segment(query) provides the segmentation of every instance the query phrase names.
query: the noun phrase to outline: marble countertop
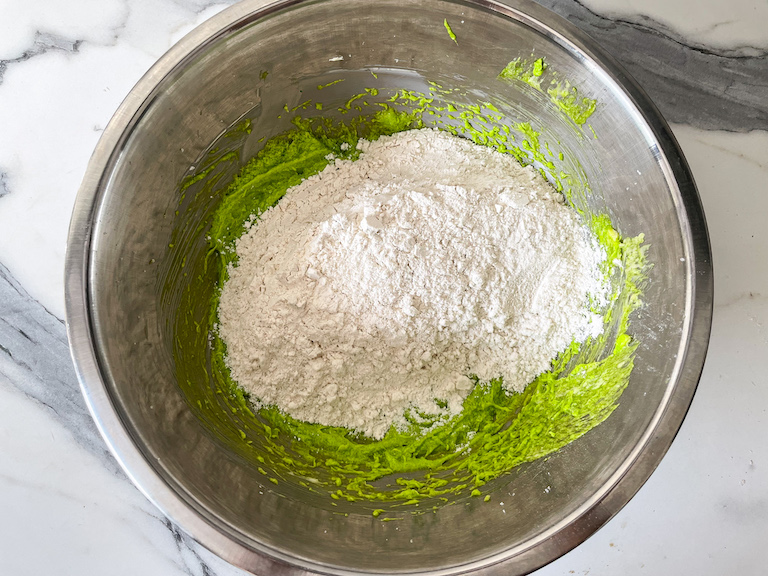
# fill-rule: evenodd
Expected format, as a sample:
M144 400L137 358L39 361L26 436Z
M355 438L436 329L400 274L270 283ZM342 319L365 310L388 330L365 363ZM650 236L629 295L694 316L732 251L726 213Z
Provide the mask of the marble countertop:
M244 573L222 561L184 535L135 489L107 450L85 408L69 356L63 320L63 265L67 228L74 199L91 152L109 118L140 76L181 36L228 4L205 0L30 0L0 3L0 575L181 575L226 576ZM713 330L709 353L699 388L681 431L656 472L633 499L614 519L578 548L537 572L537 576L573 575L764 575L768 569L768 225L768 1L758 0L538 0L586 31L617 57L640 82L670 122L692 168L704 205L712 241L716 288Z

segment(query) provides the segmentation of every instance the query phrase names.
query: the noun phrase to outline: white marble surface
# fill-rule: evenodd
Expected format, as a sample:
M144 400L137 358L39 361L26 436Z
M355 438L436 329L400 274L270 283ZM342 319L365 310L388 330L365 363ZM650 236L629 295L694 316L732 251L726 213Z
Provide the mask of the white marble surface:
M83 405L68 355L63 324L63 260L70 210L90 153L110 116L141 74L185 32L227 5L206 0L0 0L0 575L226 575L242 574L180 533L132 486L105 448ZM586 542L536 575L762 575L768 573L768 249L765 219L768 209L768 8L767 0L582 0L539 0L587 31L617 56L640 81L670 121L694 172L708 219L714 254L716 286L714 323L709 355L696 397L676 441L652 478L618 515Z

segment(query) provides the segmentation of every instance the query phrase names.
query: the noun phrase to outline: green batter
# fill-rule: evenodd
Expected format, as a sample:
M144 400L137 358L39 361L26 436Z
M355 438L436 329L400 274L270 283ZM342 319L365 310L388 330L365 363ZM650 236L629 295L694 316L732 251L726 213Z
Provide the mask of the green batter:
M546 91L553 103L568 117L576 124L582 126L594 111L596 106L596 100L580 96L578 90L567 81L559 80L555 77L550 80L550 84ZM499 73L499 78L519 80L542 92L542 78L548 66L544 58L533 59L533 55L529 60L519 58L512 61Z
M327 166L327 155L355 159L357 138L375 139L382 135L424 126L424 114L431 114L429 123L516 156L523 163L537 162L541 171L570 199L570 176L557 170L547 144L542 151L537 132L528 124L508 124L493 104L462 105L430 95L398 90L387 102L374 104L380 111L341 122L319 117L294 120L294 129L268 140L260 152L238 174L226 190L210 224L209 249L194 286L181 296L180 309L189 311L177 320L177 369L182 387L204 423L272 483L291 482L335 500L389 502L388 506L434 505L454 499L457 495L484 496L483 486L516 466L555 452L610 416L628 382L637 345L627 333L629 315L640 306L640 289L645 263L642 237L621 239L606 215L583 215L608 255L603 272L610 277L613 293L602 337L580 344L574 343L553 362L552 369L536 378L521 394L506 393L500 380L477 382L458 416L438 418L416 413L408 414L408 429L391 429L382 440L373 441L346 429L298 421L273 406L256 407L231 378L225 362L226 346L216 333L218 297L229 266L238 264L233 242L244 232L247 221L276 203L288 189ZM201 366L215 385L205 390L195 382ZM338 110L351 111L360 97L379 95L370 89ZM574 121L581 125L595 107L580 109ZM236 160L223 156L210 165ZM236 129L248 132L251 127L247 121ZM372 512L377 517L385 511L376 507Z

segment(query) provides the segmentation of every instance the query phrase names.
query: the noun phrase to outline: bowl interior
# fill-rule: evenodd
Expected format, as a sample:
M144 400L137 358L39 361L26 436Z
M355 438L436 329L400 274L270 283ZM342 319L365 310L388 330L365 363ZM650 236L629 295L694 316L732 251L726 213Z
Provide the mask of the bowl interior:
M101 187L89 255L89 297L98 358L112 402L134 442L162 479L207 522L246 548L326 573L443 571L451 573L507 558L548 538L603 496L630 463L673 389L687 343L686 322L690 315L690 229L671 169L644 117L613 76L551 29L515 10L469 2L325 0L281 5L241 19L212 36L161 79L123 135ZM229 180L269 137L289 129L295 114L344 117L339 110L353 96L375 87L369 106L402 88L428 94L437 86L457 90L451 98L467 103L492 102L511 123L528 122L552 149L555 168L571 175L575 203L592 212L607 213L622 236L645 235L651 267L644 295L645 306L633 316L630 332L640 343L631 380L615 412L601 425L549 457L520 466L488 486L494 501L463 497L432 510L432 503L407 509L396 522L382 522L371 514L378 506L365 502L333 502L326 493L309 490L296 478L283 478L275 485L256 459L261 440L245 448L236 422L211 375L207 333L210 324L207 296L214 292L216 277L206 266L207 228ZM583 126L566 117L546 93L522 82L499 80L499 73L514 58L545 57L550 69L598 104ZM180 327L202 326L196 338L191 330L180 339ZM450 23L458 44L448 35L443 19ZM240 129L250 119L250 131Z

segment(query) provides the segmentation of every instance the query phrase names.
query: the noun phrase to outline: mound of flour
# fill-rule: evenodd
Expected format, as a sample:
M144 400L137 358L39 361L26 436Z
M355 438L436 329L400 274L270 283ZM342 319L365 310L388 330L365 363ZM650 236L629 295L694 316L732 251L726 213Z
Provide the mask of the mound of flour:
M606 257L574 212L534 169L521 167L514 158L436 130L422 129L357 143L362 153L357 161L334 160L321 172L289 190L277 205L264 213L236 243L239 265L231 268L220 298L219 332L228 347L227 363L235 380L262 404L274 404L297 419L351 428L378 439L393 425L404 424L404 412L411 407L425 413L458 413L473 384L470 374L483 381L503 376L505 388L519 392L571 343L602 332L602 317L589 311L589 302L604 303L605 292L598 266Z

